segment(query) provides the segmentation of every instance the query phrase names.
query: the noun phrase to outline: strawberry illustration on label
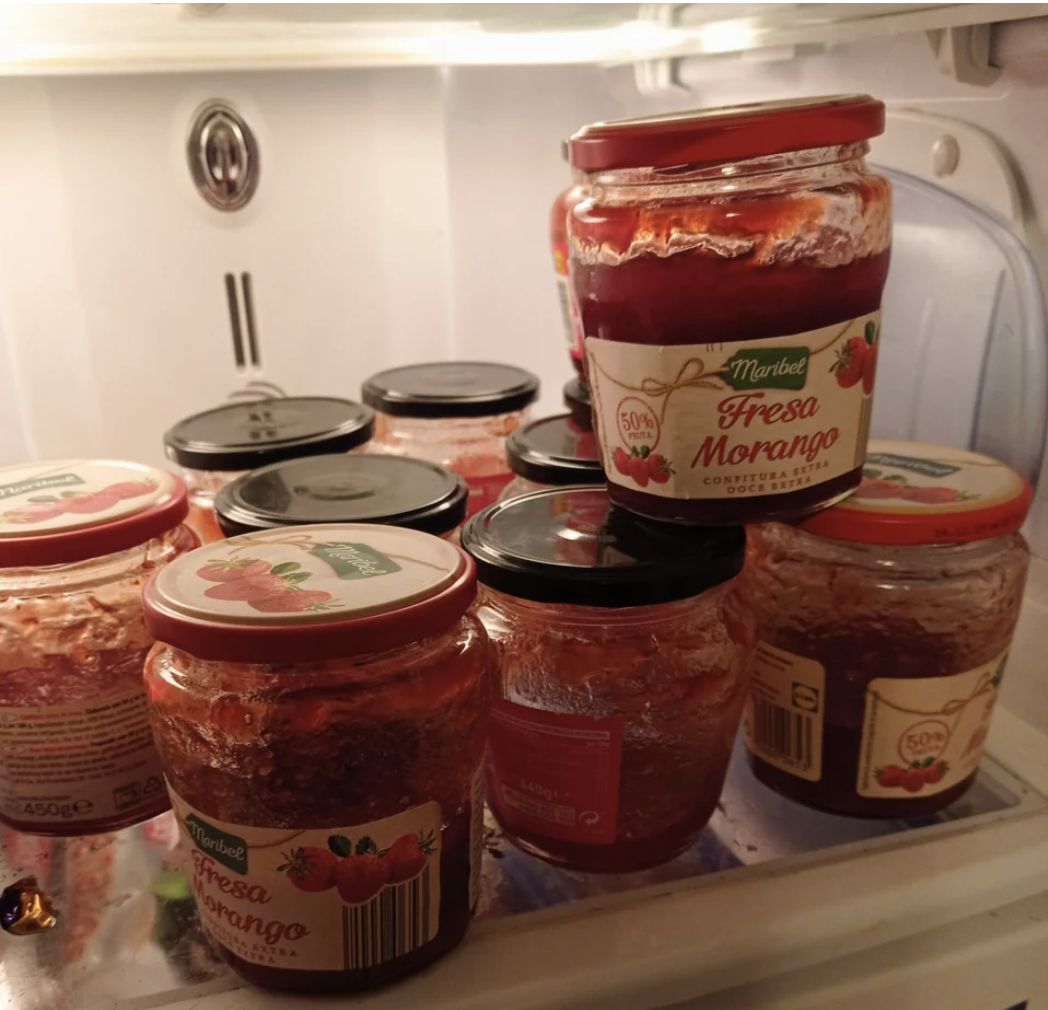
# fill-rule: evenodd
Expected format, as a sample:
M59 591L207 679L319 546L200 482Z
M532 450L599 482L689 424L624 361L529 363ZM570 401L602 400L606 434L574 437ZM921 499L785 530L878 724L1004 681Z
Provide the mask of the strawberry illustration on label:
M336 885L336 870L339 863L338 857L329 850L313 846L304 846L295 849L289 854L284 855L285 863L278 867L278 872L286 873L289 880L298 889L308 892L318 892L328 890Z
M408 834L400 837L383 853L382 858L388 862L390 867L389 884L398 884L411 879L421 873L428 859L435 850L435 834L431 831L427 834Z
M211 561L196 571L197 577L216 584L204 590L203 595L211 599L245 603L261 613L284 613L325 610L333 595L323 590L304 590L299 586L313 575L297 562L285 562L273 566L262 560L239 557Z
M247 577L265 574L270 571L271 566L268 562L243 558L235 558L228 560L217 560L209 562L206 566L196 571L199 577L209 581L218 582L228 582Z
M836 360L830 367L830 371L834 374L839 385L843 388L850 388L854 386L862 379L865 359L867 354L867 341L862 337L855 336L848 339L837 350Z
M661 453L653 452L648 445L632 446L628 453L623 447L616 447L613 454L613 463L616 470L624 476L629 476L639 487L645 487L651 482L666 484L675 472L671 466L669 460Z
M867 346L862 364L862 382L864 395L868 397L872 395L874 389L879 345L879 327L871 321L868 321L864 329L864 339Z
M340 835L329 838L329 845L334 854L344 856L338 863L335 873L336 886L340 896L345 903L353 905L366 903L375 898L390 881L391 864L381 856L372 838L365 836L360 838L354 848L349 838Z
M147 480L140 482L120 482L89 493L65 491L60 496L38 495L28 499L27 504L3 513L2 521L20 524L44 522L66 514L90 514L102 512L112 508L124 500L152 493L158 486L156 482Z

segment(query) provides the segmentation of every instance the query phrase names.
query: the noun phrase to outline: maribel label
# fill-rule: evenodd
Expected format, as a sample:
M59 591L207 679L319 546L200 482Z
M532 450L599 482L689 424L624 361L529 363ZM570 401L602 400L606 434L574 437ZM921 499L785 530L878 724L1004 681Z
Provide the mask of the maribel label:
M1007 654L970 671L947 677L912 679L877 678L867 686L857 788L858 794L865 797L890 798L935 794L951 788L969 777L978 767L998 695Z
M499 700L491 706L488 759L489 799L508 828L548 838L593 845L605 845L615 842L622 745L622 718L617 716L601 718L547 712Z
M172 799L189 854L191 883L202 923L212 940L249 963L285 969L347 971L370 968L406 954L434 940L439 927L441 818L439 804L431 802L377 822L345 828L300 830L247 827L218 820L195 810L173 792Z
M137 687L116 695L61 705L34 707L0 707L0 812L11 822L75 827L79 823L132 819L138 810L148 817L168 807L159 759L154 748L144 688Z
M868 440L879 335L879 312L817 330L784 337L739 342L664 346L618 342L588 337L585 342L594 413L608 480L661 497L682 499L725 498L786 493L832 480L862 466Z

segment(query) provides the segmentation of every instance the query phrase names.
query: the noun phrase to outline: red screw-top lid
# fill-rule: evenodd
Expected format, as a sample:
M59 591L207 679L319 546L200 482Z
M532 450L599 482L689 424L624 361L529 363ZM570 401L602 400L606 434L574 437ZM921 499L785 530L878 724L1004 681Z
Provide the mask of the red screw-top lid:
M883 133L885 120L885 104L866 94L818 97L731 106L595 124L584 127L571 138L571 166L588 172L641 167L663 168L738 160L863 141Z
M144 592L145 623L155 639L206 660L272 664L308 662L386 651L446 631L460 619L476 595L476 570L471 560L458 548L434 536L409 529L367 524L324 524L246 534L204 546L173 561L149 581Z
M798 523L801 530L830 539L885 546L910 546L965 543L1017 532L1025 520L1032 500L1032 488L1024 478L1005 464L974 452L919 443L873 440L869 442L863 480L853 496Z
M41 567L78 562L131 549L178 526L186 517L189 506L184 482L166 471L132 463L106 460L69 459L21 464L0 468L0 567Z

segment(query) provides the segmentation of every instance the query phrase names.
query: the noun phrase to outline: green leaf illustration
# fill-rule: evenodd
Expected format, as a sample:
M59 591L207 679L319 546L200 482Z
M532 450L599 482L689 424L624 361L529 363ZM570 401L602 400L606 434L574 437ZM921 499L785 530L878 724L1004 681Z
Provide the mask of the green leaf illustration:
M271 570L271 574L278 575L284 575L300 569L301 565L297 562L286 562L274 566Z
M343 835L331 835L328 840L329 849L335 854L343 858L353 854L353 846L351 840L347 837Z
M34 496L27 499L29 502L36 503L54 503L59 500L53 496ZM71 495L72 494L68 492L63 495L63 497Z
M311 572L295 572L285 576L284 577L285 582L290 585L294 585L302 582L311 577Z
M867 344L871 345L875 343L877 339L877 329L872 320L866 322L864 332L864 337Z
M355 848L355 854L360 855L370 854L373 855L378 855L378 849L376 844L373 839L368 836L364 836L358 842Z

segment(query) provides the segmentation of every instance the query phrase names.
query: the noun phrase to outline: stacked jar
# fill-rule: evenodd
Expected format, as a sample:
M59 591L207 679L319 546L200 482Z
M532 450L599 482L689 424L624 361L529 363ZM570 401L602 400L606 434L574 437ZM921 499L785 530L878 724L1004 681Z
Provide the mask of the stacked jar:
M363 384L362 399L377 412L375 436L368 448L368 452L412 457L438 464L462 476L470 489L469 516L494 502L514 476L505 459L505 439L528 420L529 408L539 394L539 380L529 372L512 366L479 362L443 362L400 367L377 373Z
M206 544L222 538L214 513L215 496L226 485L246 471L280 461L319 454L345 453L366 443L371 438L375 419L371 409L350 401L326 397L293 397L232 404L185 418L164 434L166 456L181 466L190 494L190 524Z
M500 500L538 490L582 484L604 484L604 473L597 455L596 445L593 433L580 427L571 414L559 415L532 422L520 428L511 435L506 444L507 463L515 476L502 492Z

